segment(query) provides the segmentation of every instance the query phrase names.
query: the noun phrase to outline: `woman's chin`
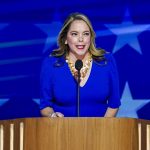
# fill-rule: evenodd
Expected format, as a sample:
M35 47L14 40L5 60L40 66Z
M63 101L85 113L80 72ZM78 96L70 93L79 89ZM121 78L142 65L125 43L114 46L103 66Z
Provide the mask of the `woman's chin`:
M84 55L88 52L86 51L80 51L76 53L78 56L86 56Z

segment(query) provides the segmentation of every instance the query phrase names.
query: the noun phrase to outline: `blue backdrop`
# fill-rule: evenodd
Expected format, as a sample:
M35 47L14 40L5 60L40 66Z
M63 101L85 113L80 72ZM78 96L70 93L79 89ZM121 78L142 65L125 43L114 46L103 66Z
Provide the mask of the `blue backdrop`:
M149 45L150 37L150 10L149 12L150 1L127 0L122 1L114 0L91 0L87 1L83 0L70 1L46 0L39 1L35 0L15 0L13 1L9 0L1 1L0 2L0 119L8 119L24 117L36 117L40 116L39 109L39 77L42 58L46 55L48 55L51 50L57 47L57 36L66 17L73 12L80 12L86 14L90 19L96 33L96 45L105 49L110 52L112 52L116 60L118 68L120 80L120 90L122 105L117 116L120 117L130 117L135 118L150 119L150 63L150 43Z

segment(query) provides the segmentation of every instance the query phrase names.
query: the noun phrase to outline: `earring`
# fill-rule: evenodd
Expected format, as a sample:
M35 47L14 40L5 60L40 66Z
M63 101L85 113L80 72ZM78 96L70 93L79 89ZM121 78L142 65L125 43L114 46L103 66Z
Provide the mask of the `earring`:
M67 44L67 40L66 39L65 44Z

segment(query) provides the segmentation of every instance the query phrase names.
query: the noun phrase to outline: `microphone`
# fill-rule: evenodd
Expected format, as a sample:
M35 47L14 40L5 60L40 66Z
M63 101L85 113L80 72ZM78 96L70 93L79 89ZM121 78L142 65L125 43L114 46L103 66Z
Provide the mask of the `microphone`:
M76 60L75 64L75 68L78 72L78 77L77 84L78 82L77 93L77 116L80 117L80 78L81 76L80 71L83 66L83 64L82 60L78 59L79 60Z
M78 59L79 60L76 60L75 64L75 68L78 72L78 79L77 82L78 80L78 85L80 85L80 78L81 76L80 71L83 66L83 64L82 60Z
M76 59L75 65L75 69L79 71L80 71L83 66L83 64L82 60L78 59L77 61Z

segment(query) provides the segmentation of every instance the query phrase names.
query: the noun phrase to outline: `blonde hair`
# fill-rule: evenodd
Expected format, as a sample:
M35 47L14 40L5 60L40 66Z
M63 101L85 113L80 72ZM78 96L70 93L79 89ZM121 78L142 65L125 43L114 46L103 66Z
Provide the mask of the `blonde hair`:
M87 16L84 15L79 13L74 13L72 14L68 17L64 23L62 28L60 32L58 38L58 42L57 40L59 48L55 50L54 49L52 54L54 54L56 56L60 56L68 54L69 50L69 46L66 44L65 43L67 37L67 33L69 29L72 22L76 20L83 20L88 26L90 30L91 36L91 43L89 47L89 51L92 55L94 57L99 57L104 55L105 54L105 50L101 49L102 48L98 49L97 49L95 45L95 33L94 31L91 23Z

